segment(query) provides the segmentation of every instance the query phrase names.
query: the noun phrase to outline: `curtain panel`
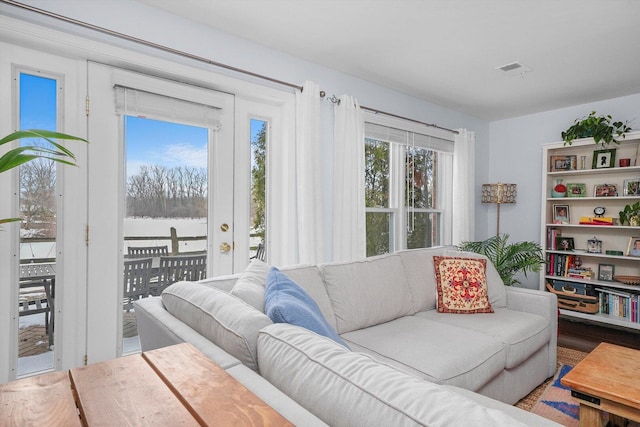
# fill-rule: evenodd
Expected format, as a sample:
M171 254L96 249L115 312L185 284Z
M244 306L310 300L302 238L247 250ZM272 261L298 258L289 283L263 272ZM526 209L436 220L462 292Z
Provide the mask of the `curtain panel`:
M342 95L339 104L334 106L333 205L332 249L333 261L350 261L364 258L366 249L365 222L364 171L364 115L356 100L352 96Z
M475 157L475 133L464 129L457 129L458 133L455 137L453 163L453 186L452 217L453 226L452 229L452 244L457 245L464 241L470 241L474 239L475 199L475 177L474 159Z

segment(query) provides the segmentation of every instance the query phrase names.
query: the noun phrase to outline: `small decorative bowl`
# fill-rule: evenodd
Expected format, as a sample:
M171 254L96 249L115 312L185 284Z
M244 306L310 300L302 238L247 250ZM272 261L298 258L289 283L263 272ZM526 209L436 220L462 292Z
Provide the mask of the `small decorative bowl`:
M640 285L640 276L614 276L614 280L629 285Z
M551 197L554 198L561 198L566 197L566 191L564 192L558 192L554 190L551 190Z

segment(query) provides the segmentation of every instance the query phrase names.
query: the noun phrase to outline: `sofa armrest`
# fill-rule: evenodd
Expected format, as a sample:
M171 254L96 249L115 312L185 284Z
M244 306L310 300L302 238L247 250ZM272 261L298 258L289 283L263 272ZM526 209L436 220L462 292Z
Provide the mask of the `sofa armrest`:
M549 292L531 289L515 287L506 287L507 295L507 308L512 310L526 312L539 315L545 318L555 319L557 325L557 298L555 294Z
M240 363L240 361L204 337L167 311L164 306L161 297L149 297L134 302L134 307L139 337L142 351L147 351L188 341L204 354L225 370Z
M558 315L557 298L555 294L549 292L531 289L512 287L506 287L507 293L507 308L512 310L525 312L535 314L543 317L549 321L551 332L551 339L549 343L549 351L550 355L549 359L549 376L553 376L556 370L557 348L558 320Z

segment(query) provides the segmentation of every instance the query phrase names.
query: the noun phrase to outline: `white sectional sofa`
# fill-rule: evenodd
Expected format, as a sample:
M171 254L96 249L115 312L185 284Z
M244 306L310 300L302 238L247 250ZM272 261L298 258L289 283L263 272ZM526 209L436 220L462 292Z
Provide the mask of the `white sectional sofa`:
M487 261L486 280L493 313L462 314L437 312L436 306L437 295L433 256L483 258L478 254L460 252L452 248L440 247L405 251L355 262L281 268L282 272L305 290L314 301L327 322L350 349L326 337L296 326L273 322L264 312L264 289L267 265L255 260L244 273L190 283L182 282L167 288L161 297L143 299L136 303L135 309L142 348L148 350L185 341L189 341L296 425L520 425L543 426L556 424L512 406L556 371L557 310L555 294L504 286L494 267Z

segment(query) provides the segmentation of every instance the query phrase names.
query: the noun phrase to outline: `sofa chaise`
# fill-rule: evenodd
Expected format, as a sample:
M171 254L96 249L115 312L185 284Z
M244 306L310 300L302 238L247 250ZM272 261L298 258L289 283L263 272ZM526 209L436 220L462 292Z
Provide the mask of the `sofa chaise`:
M300 286L338 338L287 323L275 323L265 313L265 299L270 297L267 279L274 269L255 259L243 273L191 282L179 282L167 288L160 297L145 298L134 303L141 345L144 351L186 341L191 343L296 425L514 425L549 426L558 424L511 406L556 372L557 306L555 295L540 291L504 286L494 266L483 256L446 247L402 251L355 262L286 267L278 270L296 286ZM466 266L484 265L485 291L489 308L470 313L441 309L452 302L437 284L446 282L441 275L460 260ZM461 286L475 285L465 275Z

